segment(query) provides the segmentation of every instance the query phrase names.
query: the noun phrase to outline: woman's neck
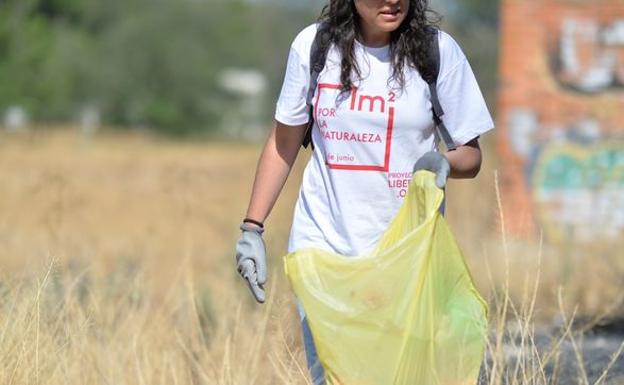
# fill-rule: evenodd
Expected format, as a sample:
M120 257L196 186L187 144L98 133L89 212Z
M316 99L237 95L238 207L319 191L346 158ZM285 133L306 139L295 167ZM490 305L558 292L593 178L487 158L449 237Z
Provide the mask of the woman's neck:
M390 43L391 37L389 32L381 31L377 31L362 25L361 25L358 32L357 38L359 42L368 47L374 48L386 46Z

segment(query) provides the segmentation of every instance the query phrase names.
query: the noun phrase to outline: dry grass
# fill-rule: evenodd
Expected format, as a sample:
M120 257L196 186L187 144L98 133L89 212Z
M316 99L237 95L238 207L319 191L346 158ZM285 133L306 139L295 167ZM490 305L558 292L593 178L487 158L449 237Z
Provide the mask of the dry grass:
M284 254L292 209L305 156L299 158L295 171L267 224L267 240L272 266L270 298L266 306L256 306L235 272L232 253L239 221L245 211L259 146L232 144L196 144L163 142L140 135L105 135L90 143L67 131L0 137L0 384L307 384L299 330L291 294L282 272L280 256ZM567 254L538 242L506 240L498 211L492 159L476 182L451 182L448 215L482 293L491 300L493 336L486 365L493 385L514 377L514 384L550 384L543 369L556 360L558 345L554 344L550 356L533 349L534 320L581 313L592 316L610 313L621 298L622 262L609 253L609 247L588 249L591 255L578 248ZM520 361L510 361L503 336L520 336L519 350L527 352ZM573 329L564 328L563 339L572 337Z

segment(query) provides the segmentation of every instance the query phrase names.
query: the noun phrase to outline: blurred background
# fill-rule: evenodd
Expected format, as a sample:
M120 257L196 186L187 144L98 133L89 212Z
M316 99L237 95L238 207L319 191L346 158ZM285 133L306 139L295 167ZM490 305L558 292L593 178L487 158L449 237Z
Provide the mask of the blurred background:
M319 14L323 2L267 1L192 1L180 0L160 1L136 0L120 1L35 0L17 1L2 1L0 12L1 91L0 102L6 126L16 128L27 125L75 124L90 130L99 125L127 130L141 128L173 136L225 136L261 138L272 116L275 101L280 87L290 42L302 27L311 24ZM447 17L445 25L459 36L470 54L493 106L496 74L496 31L498 20L498 3L493 1L445 2L436 5ZM476 33L489 41L473 39Z
M266 239L270 257L269 303L256 306L234 269L234 250L240 220L245 214L260 148L270 128L290 44L299 31L317 19L324 1L264 0L0 0L0 383L93 384L307 384L300 332L292 294L281 268L295 200L309 151L303 151L267 224ZM460 43L470 62L497 123L496 132L481 139L485 164L476 180L449 182L447 217L479 289L490 305L492 337L484 359L482 384L624 384L623 340L624 222L624 5L621 1L435 0L430 4L442 17L441 26Z

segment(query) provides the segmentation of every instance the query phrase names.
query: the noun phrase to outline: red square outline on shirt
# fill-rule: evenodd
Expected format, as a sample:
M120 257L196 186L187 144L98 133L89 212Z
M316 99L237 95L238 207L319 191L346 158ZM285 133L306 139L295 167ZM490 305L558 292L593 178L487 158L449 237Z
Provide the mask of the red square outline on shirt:
M374 171L389 172L389 163L390 159L392 135L394 118L394 107L389 107L388 112L388 122L386 134L386 143L384 159L384 166L372 165L350 165L336 164L325 161L326 164L330 169L347 170ZM317 92L316 101L314 107L314 113L315 121L318 121L317 111L322 89L340 89L343 87L339 84L319 83L317 87Z

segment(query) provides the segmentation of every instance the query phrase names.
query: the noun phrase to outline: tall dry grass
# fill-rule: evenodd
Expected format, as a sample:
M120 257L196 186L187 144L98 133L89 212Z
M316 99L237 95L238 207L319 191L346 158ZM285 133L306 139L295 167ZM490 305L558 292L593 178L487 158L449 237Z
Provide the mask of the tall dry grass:
M235 271L232 252L238 224L246 208L259 146L232 144L197 144L164 142L140 135L104 135L90 143L66 130L0 137L0 384L308 384L299 327L291 293L282 272L280 256L284 255L292 209L306 155L301 157L267 225L266 237L272 271L267 305L256 306ZM598 246L587 256L579 249L568 255L539 241L515 241L507 235L498 208L500 201L491 157L477 181L450 182L448 216L479 287L490 302L492 333L483 367L489 384L555 384L558 355L562 341L573 341L580 356L582 348L570 321L579 315L598 318L617 310L622 276L623 263ZM556 318L562 330L547 350L536 348L536 324ZM584 365L581 358L577 364L582 381Z

